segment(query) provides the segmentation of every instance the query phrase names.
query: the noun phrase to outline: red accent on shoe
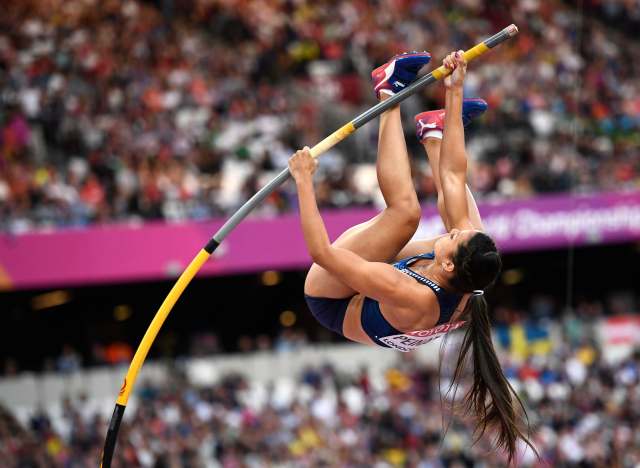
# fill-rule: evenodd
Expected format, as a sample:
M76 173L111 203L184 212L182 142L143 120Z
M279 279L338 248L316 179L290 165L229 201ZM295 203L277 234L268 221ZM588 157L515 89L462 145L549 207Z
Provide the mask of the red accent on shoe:
M393 73L395 57L388 62L378 67L372 71L371 75L374 85L374 90L378 98L380 98L380 91L385 90L390 91L393 95L393 90L391 85L388 80L388 79ZM393 67L391 72L387 76L387 70L389 67Z
M443 131L445 114L444 109L440 109L436 110L421 113L415 116L416 130L417 137L421 141L423 140L427 132L434 130L438 130Z

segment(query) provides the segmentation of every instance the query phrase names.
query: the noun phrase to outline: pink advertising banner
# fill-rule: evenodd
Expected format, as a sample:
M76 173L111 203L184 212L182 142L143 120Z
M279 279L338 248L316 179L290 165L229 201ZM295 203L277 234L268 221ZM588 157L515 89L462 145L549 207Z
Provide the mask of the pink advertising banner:
M20 234L0 233L0 289L21 289L151 280L176 277L225 220L213 220L206 222L123 224ZM640 192L572 196L553 196L506 202L481 204L480 209L486 229L496 240L501 250L507 252L561 248L571 245L640 241ZM303 241L297 213L273 218L250 218L241 223L202 268L200 275L223 275L277 269L294 269L306 267L311 263ZM348 228L374 216L378 211L371 209L325 211L323 216L330 234L333 239ZM432 237L444 231L434 206L425 206L416 238Z

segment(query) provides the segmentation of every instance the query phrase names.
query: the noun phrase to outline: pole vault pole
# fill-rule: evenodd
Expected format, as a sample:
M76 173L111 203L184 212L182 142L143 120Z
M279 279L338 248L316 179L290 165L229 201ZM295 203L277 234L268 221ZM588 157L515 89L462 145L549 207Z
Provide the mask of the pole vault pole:
M120 426L128 400L138 375L150 348L166 318L185 289L202 266L225 238L258 204L289 178L289 171L287 167L236 211L200 251L180 276L161 305L145 334L135 354L118 395L114 411L109 424L102 456L101 467L110 468ZM443 66L440 67L425 75L400 92L370 108L337 130L310 149L311 156L317 157L347 137L352 133L390 108L400 103L424 87L445 77L451 72ZM518 28L512 24L501 31L463 53L468 63L518 33Z

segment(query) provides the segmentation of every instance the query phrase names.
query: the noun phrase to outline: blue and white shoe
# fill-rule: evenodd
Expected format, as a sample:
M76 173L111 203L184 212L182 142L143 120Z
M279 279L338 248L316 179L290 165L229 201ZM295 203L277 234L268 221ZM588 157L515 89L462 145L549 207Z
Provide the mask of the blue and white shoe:
M428 133L436 130L442 132L444 128L444 123L445 113L444 109L438 109L421 113L415 116L416 130L417 137L419 141L423 141ZM485 112L488 108L487 102L479 98L463 99L462 112L462 120L465 127L469 125L472 120Z
M386 63L375 69L371 74L374 85L374 89L378 98L380 98L380 93L383 92L392 95L402 90L416 79L418 73L423 66L429 63L431 56L427 51L423 52L412 52L400 54L393 57Z

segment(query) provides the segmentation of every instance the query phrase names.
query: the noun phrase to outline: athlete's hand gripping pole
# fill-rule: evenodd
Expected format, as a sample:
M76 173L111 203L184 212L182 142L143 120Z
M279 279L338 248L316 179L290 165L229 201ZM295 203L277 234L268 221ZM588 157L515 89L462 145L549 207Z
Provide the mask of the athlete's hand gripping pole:
M169 313L191 280L219 245L236 226L265 198L290 177L288 167L259 191L232 215L197 255L181 275L161 305L145 334L137 350L121 387L109 425L102 456L101 467L110 468L119 429L128 400L140 369L156 336ZM317 157L347 137L357 129L377 117L390 108L398 104L425 86L433 83L447 76L451 71L441 66L428 74L418 79L405 89L367 110L311 148L310 152L313 157ZM468 63L518 33L518 28L512 24L493 36L463 53Z

